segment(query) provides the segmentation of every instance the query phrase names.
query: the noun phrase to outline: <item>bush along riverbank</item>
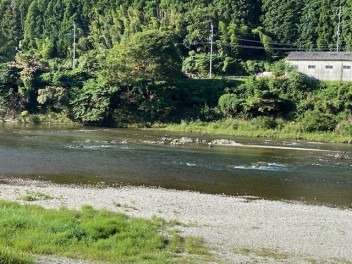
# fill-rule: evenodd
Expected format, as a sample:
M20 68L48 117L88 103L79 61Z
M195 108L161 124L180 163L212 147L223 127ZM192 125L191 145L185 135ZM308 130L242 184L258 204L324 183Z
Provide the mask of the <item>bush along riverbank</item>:
M37 58L41 63L42 69L33 81L36 85L31 87L31 93L14 92L12 80L19 80L10 74L16 72L20 77L26 67L23 65L17 69L13 64L0 64L0 117L4 119L15 115L17 121L36 123L46 122L67 123L71 121L86 125L116 127L127 127L133 125L140 127L156 127L160 124L181 124L167 126L168 129L182 129L195 131L198 127L210 133L235 135L281 137L336 142L349 142L352 134L352 82L322 82L308 79L281 61L269 66L273 74L272 78L257 78L253 76L241 80L209 79L188 79L177 69L180 63L177 53L166 35L155 36L151 33L138 34L131 39L109 51L108 56L109 63L100 66L96 75L92 76L84 67L79 69L58 68L58 61L49 61L44 63L42 59ZM155 71L148 74L130 75L137 66L133 63L128 71L119 68L125 61L125 49L136 60L152 57L155 61ZM167 52L161 53L155 50L144 53L145 47L134 47L135 43L142 42L152 36L155 45L147 44L153 47L162 44L176 52L170 60L175 67L167 68L164 64L164 57L172 56ZM18 56L19 63L35 58ZM140 53L141 58L135 57ZM22 85L17 83L18 88ZM165 68L166 72L160 70Z
M21 205L11 202L0 201L1 218L0 223L0 263L5 264L15 263L22 264L36 263L36 255L53 255L99 262L96 263L190 263L194 260L211 256L200 239L192 237L182 237L172 228L173 224L158 218L148 220L127 217L126 215L100 210L95 210L89 206L85 206L80 210L70 210L66 209L54 210L43 209L37 206ZM27 198L22 198L27 201Z

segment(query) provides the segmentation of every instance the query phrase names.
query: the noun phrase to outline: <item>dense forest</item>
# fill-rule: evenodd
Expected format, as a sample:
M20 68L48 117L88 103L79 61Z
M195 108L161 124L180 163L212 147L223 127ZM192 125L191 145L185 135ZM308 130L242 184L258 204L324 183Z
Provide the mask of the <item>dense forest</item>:
M340 50L352 51L352 1L346 0L279 1L275 0L133 0L0 0L0 116L7 119L20 116L23 120L40 121L40 115L54 114L87 124L122 126L130 124L152 124L156 122L178 122L182 120L199 120L210 121L225 118L241 118L245 119L262 118L302 122L320 121L302 130L339 130L343 133L351 133L352 89L349 83L325 83L309 81L280 61L291 50L336 50L338 29L340 33L339 44ZM287 75L286 79L278 78L260 80L250 77L246 81L226 80L226 76L250 76L264 70L273 71L276 76ZM210 58L212 58L214 79L208 79Z

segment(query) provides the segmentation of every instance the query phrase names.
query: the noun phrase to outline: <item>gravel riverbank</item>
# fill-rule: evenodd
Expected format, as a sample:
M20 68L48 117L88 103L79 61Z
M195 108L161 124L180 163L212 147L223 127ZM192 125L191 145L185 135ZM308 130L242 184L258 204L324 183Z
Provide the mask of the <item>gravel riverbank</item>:
M193 192L170 190L155 188L133 187L109 188L59 185L35 181L27 181L15 179L7 180L0 178L0 199L40 205L46 208L55 208L66 207L72 209L78 209L85 205L91 205L98 210L102 208L142 218L162 217L167 220L175 220L187 224L178 228L183 235L202 237L215 255L216 263L352 263L352 210L274 201L261 200L243 197L234 197L204 194ZM25 196L38 196L36 201L25 201Z

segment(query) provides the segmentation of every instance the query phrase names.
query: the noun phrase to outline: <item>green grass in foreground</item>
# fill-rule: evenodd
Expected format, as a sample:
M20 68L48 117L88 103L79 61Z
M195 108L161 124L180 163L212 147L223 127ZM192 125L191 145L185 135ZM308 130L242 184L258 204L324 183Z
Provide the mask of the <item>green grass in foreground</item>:
M16 252L7 247L0 246L0 263L3 264L33 264L32 257L28 254Z
M301 132L299 128L299 124L293 123L295 122L278 124L276 128L267 127L269 124L263 124L255 120L249 121L241 119L225 119L223 120L208 122L195 121L187 122L182 122L179 124L156 125L155 128L162 127L162 129L170 131L180 131L198 133L204 133L222 135L257 137L265 137L276 138L295 139L327 142L346 143L352 140L352 135L342 134L334 132L314 132L316 133Z
M207 258L209 255L201 240L191 237L181 237L174 232L169 231L168 223L161 219L154 219L150 221L136 218L130 218L122 214L114 213L102 210L97 211L90 207L86 206L80 211L74 211L65 209L55 210L47 210L40 207L0 201L0 264L24 264L33 263L31 255L56 255L79 259L96 260L106 263L190 263L199 258Z

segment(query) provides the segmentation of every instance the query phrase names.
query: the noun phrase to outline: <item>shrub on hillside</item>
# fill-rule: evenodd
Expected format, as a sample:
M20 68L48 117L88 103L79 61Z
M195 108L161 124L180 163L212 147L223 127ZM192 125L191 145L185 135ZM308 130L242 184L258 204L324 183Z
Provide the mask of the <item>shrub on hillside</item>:
M222 113L227 116L234 116L241 111L243 100L239 98L238 97L237 95L233 94L223 94L219 99L218 105Z
M273 117L265 116L260 116L251 120L251 124L255 127L259 129L273 129L277 127L277 122Z
M326 131L332 131L336 127L337 121L336 121L334 116L330 114L321 113L320 111L314 110L308 110L310 111L306 111L300 123L301 123L301 130L305 132Z
M344 121L340 121L337 125L335 131L339 134L352 135L352 120L342 120Z

